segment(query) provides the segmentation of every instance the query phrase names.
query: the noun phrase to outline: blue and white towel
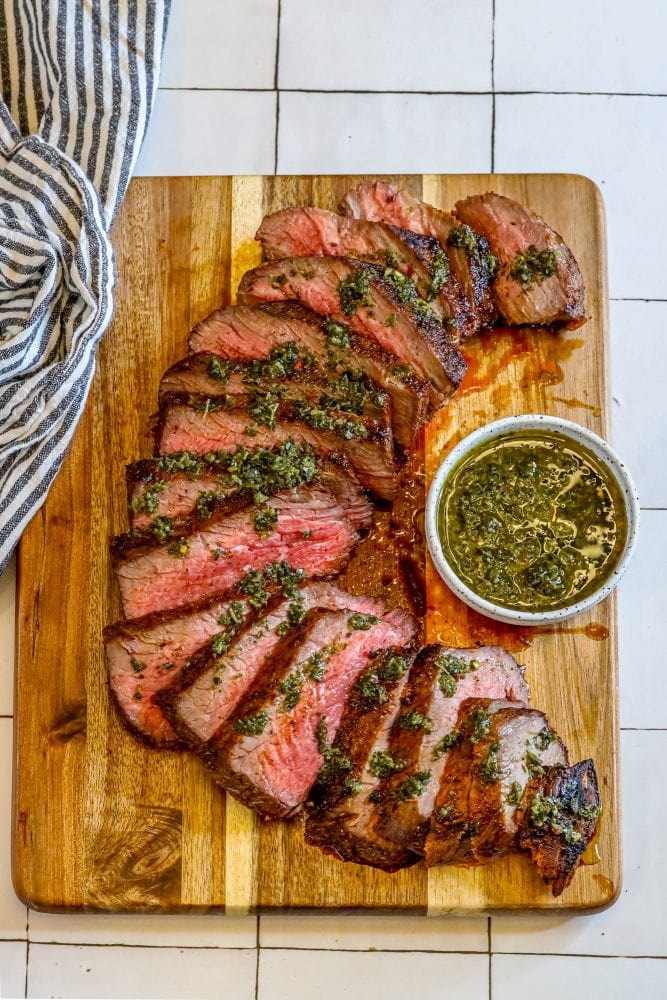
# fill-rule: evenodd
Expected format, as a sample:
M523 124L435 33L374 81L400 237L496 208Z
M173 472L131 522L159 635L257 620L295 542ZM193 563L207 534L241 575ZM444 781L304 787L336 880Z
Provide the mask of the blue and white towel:
M4 568L26 524L40 507L57 472L85 404L94 369L96 346L113 312L114 263L108 230L126 189L144 136L157 85L170 0L0 0L0 369L0 571Z

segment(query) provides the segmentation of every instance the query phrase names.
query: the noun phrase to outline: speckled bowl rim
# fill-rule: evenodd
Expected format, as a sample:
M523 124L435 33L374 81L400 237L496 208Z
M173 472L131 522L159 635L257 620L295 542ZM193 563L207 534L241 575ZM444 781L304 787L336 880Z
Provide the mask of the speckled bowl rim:
M439 574L450 589L469 607L494 620L509 624L536 626L570 619L594 607L609 595L618 584L633 554L639 528L639 500L635 487L626 467L614 450L597 434L574 422L543 414L526 414L501 419L482 426L468 435L456 445L439 466L428 492L425 509L425 534L430 555ZM458 577L444 555L437 528L437 518L440 495L447 476L460 459L477 445L507 433L533 430L554 431L588 447L615 477L625 500L628 524L627 540L617 565L609 578L596 591L577 603L561 609L545 612L529 612L507 609L486 600L475 593Z

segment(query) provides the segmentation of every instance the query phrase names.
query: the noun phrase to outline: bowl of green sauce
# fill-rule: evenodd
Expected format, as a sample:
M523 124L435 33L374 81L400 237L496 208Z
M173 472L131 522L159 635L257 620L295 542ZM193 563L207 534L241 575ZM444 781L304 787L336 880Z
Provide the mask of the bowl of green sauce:
M575 423L539 413L498 420L482 427L462 440L440 465L428 493L425 516L426 539L435 567L452 591L474 610L500 622L539 625L573 617L603 600L617 584L631 557L639 525L639 501L629 473L617 455L601 437Z

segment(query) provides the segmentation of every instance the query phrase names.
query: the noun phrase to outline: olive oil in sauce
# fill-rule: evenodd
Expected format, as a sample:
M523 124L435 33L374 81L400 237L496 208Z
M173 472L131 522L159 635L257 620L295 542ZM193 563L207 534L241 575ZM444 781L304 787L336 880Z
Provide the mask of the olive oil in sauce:
M536 612L556 610L575 604L599 588L617 566L627 538L627 518L624 497L615 477L587 448L567 436L549 432L513 432L482 443L457 462L444 483L439 506L439 530L445 556L458 577L479 596L506 609Z

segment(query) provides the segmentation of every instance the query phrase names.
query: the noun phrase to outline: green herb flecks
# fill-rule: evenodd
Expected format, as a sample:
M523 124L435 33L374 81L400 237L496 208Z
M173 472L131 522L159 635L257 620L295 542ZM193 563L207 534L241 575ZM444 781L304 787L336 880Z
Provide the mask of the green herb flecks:
M421 796L425 790L431 778L431 771L418 771L401 783L396 793L397 799L404 800Z
M349 350L351 346L350 336L351 332L349 326L339 323L329 317L323 321L322 327L327 339L328 346L343 350Z
M511 786L506 796L505 802L509 805L518 806L521 800L523 789L522 785L518 781L514 781Z
M293 403L295 416L302 421L315 429L333 432L337 436L345 440L364 439L369 436L369 431L363 422L358 422L342 417L335 417L323 409L311 406L304 401L298 400Z
M368 630L379 621L379 617L372 614L353 613L348 619L348 628L355 630Z
M403 758L395 758L390 752L386 751L374 751L369 758L368 769L372 775L382 779L386 778L396 772L401 770L405 766L406 762Z
M472 743L477 743L488 737L490 730L490 715L486 710L480 707L474 710L470 717L470 721L472 726L472 731L470 735L470 739Z
M426 295L426 300L431 301L436 298L449 279L450 273L449 261L446 254L441 248L434 253L430 268L431 280L429 289Z
M545 727L534 737L534 743L537 749L544 752L551 744L556 739L556 735L547 728Z
M455 694L459 679L479 667L479 661L475 659L469 660L463 657L448 653L436 657L435 664L438 670L438 684L445 697L451 697Z
M368 307L372 304L368 296L372 281L372 271L362 268L353 271L348 278L342 280L338 286L338 294L341 310L347 317L355 314L360 306Z
M494 784L499 778L501 773L497 756L501 744L497 741L493 741L489 747L485 758L479 766L478 771L479 777L483 784Z
M275 428L281 398L284 394L282 387L278 387L260 393L260 392L255 393L252 401L248 407L248 412L254 422L259 425L265 426L271 429Z
M266 358L250 361L243 379L245 384L254 385L292 377L297 373L310 371L318 367L318 362L314 355L309 352L301 350L293 340L273 347Z
M210 377L221 384L226 385L229 380L231 373L231 365L229 361L224 361L217 357L214 357L209 360L208 371Z
M132 511L138 513L144 513L148 515L152 515L156 513L159 503L159 497L166 487L166 483L161 480L157 480L145 488L138 496L134 498L130 506Z
M239 589L247 598L250 605L256 609L262 609L268 602L269 598L269 594L267 590L265 578L262 572L258 570L250 570L245 575L239 584Z
M267 566L265 572L268 579L278 584L286 597L291 598L296 598L299 592L299 588L306 578L306 574L303 569L293 567L288 563L284 561L274 561Z
M523 285L530 286L552 276L556 272L557 264L557 256L553 249L538 250L535 245L530 245L523 254L517 254L511 267L510 276Z
M283 695L282 710L289 711L297 705L301 697L304 679L302 674L298 671L294 671L286 678L278 684L278 691Z
M168 517L160 516L153 519L150 526L150 529L153 535L158 541L163 542L172 534L173 528L172 522Z
M189 550L189 543L187 539L183 537L173 540L168 546L167 550L169 554L179 558L184 558L187 554Z
M215 506L221 495L208 491L201 491L198 496L195 505L195 509L199 517L204 518L209 518L213 513Z
M432 758L436 760L440 759L461 741L461 732L455 729L443 736L444 737L434 746L432 753Z
M323 763L318 774L317 783L322 786L326 786L339 775L352 769L352 763L349 758L329 742L326 723L323 716L318 722L315 733L318 749L323 759Z
M240 717L234 721L234 728L237 732L247 736L259 735L264 732L269 720L268 714L266 710L261 710L255 713Z
M477 251L477 237L475 233L469 226L462 224L461 226L453 227L450 231L447 238L447 242L449 246L460 249L464 249L469 256L474 255Z
M537 755L531 751L526 751L523 757L524 767L530 777L539 777L544 775L545 771L542 760Z
M413 711L401 714L398 719L398 723L401 728L407 731L417 731L421 730L427 734L431 733L433 728L432 720L427 716L422 713Z
M278 513L275 508L268 506L264 506L257 509L254 515L253 522L256 533L262 538L267 538L274 532L278 518Z

